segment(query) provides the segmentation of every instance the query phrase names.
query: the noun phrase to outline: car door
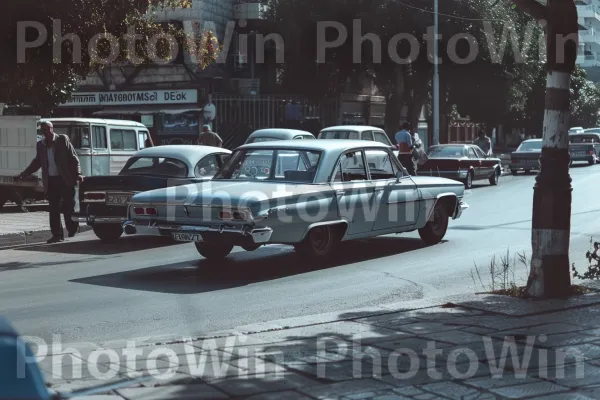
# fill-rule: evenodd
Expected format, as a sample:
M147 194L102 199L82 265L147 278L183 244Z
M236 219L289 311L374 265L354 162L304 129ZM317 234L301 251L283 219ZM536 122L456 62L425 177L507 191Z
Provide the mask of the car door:
M342 155L337 163L332 175L332 186L335 191L340 218L348 221L348 226L347 235L355 235L369 232L372 230L373 222L376 216L376 208L374 202L374 185L369 181L364 156L362 150L350 150Z
M365 150L365 153L369 175L374 186L374 202L377 208L376 216L372 228L373 232L392 229L409 230L415 225L419 214L419 192L415 183L407 176L397 179L397 173L401 170L396 160L389 151L382 149Z
M475 179L479 179L483 177L482 172L482 162L479 158L475 152L472 147L468 147L467 152L468 161L469 165L473 167Z
M491 176L494 171L494 166L495 168L496 162L492 159L486 157L482 149L477 146L473 146L472 148L481 162L480 169L480 173L482 178L487 178Z

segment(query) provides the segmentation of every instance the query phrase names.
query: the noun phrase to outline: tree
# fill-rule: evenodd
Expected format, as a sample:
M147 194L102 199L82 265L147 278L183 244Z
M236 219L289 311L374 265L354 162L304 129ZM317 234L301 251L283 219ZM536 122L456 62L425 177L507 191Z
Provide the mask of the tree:
M577 67L574 72L571 79L571 95L572 101L570 102L571 106L571 126L580 126L588 128L597 127L599 122L600 98L600 91L595 84L587 79L587 73L582 68Z
M164 8L191 7L191 0L22 0L4 9L0 19L0 34L3 38L0 51L3 56L0 62L0 102L18 105L31 105L40 115L45 115L57 105L67 100L79 81L83 79L97 66L113 64L145 65L152 62L169 62L172 58L172 50L178 48L182 42L197 54L198 68L204 68L217 58L219 45L212 33L200 31L196 34L187 34L179 27L157 23L152 17L153 12ZM67 41L60 43L60 37L65 38L71 34L77 39L72 42Z
M540 159L540 172L536 178L534 190L532 217L532 258L529 278L527 284L528 293L534 297L562 297L568 295L571 282L569 264L570 223L572 190L569 169L568 137L570 108L570 89L571 73L574 71L578 46L578 31L577 10L573 0L548 0L543 4L534 0L510 0L520 9L536 19L545 23L547 58L547 70L542 153Z

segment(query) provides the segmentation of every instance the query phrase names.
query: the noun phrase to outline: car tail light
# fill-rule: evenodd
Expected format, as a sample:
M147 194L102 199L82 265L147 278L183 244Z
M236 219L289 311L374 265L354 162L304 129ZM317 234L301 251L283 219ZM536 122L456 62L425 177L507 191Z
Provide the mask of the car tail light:
M243 212L234 212L233 214L233 218L236 220L246 220L246 214Z
M145 209L140 207L136 207L135 209L134 207L134 213L137 215L145 215Z
M145 211L146 215L156 216L157 214L157 209L155 208L146 208Z
M89 200L105 200L105 194L103 193L85 193L84 195L84 199Z
M230 212L223 211L219 213L219 218L224 220L228 220L232 219L232 216Z

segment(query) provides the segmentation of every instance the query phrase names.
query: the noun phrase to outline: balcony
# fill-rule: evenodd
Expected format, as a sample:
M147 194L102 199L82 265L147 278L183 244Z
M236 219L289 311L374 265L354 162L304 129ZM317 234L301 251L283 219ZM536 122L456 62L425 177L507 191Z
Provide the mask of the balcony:
M598 20L600 20L600 15L598 7L597 7L593 5L577 5L577 10L579 19L580 18L592 18Z
M594 28L590 28L586 30L580 30L579 33L579 42L582 43L596 43L600 46L600 31Z
M576 63L580 66L585 68L590 67L596 67L600 66L600 58L596 55L590 54L588 55L578 55L577 58Z
M264 19L266 14L267 6L261 4L260 0L237 0L234 4L234 18L237 20L257 20Z

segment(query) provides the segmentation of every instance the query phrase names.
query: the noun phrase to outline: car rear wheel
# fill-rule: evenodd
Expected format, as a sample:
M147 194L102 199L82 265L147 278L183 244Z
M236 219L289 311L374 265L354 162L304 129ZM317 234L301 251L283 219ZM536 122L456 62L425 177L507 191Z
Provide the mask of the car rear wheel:
M511 173L514 177L515 176L518 174L518 170L516 169L511 169Z
M223 260L229 255L233 248L233 244L229 243L224 243L194 242L196 248L200 255L210 261L217 260Z
M470 189L472 188L473 176L473 172L471 171L469 171L467 175L467 177L464 181L465 189Z
M526 169L524 170L525 174L529 174L531 171L531 169Z
M444 204L438 202L433 211L433 218L422 228L418 230L420 238L428 245L438 244L444 237L448 227L449 219L448 212Z
M120 238L123 233L122 226L117 224L96 224L92 226L92 228L94 233L102 242L111 243L116 241Z
M336 248L340 238L339 235L339 230L334 226L319 226L311 229L308 233L303 241L297 245L294 246L296 251L304 256L311 258L326 258L332 254Z
M490 184L493 185L497 185L501 176L501 172L499 168L496 168L493 174L489 179Z

